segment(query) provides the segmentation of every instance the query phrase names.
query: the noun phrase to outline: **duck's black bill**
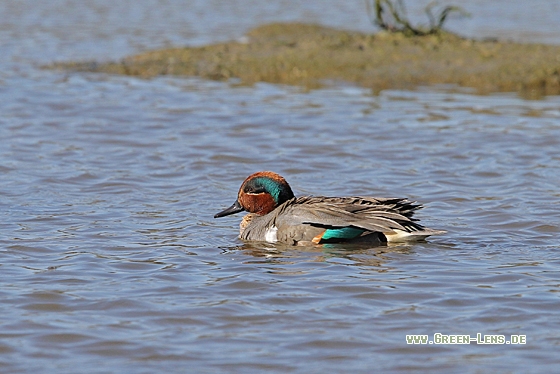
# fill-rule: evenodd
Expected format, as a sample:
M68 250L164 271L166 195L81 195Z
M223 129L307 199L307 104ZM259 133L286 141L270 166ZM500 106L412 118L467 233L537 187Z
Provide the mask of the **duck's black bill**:
M236 200L234 204L228 208L214 215L214 218L217 218L226 216L240 212L244 210L244 209L237 200Z

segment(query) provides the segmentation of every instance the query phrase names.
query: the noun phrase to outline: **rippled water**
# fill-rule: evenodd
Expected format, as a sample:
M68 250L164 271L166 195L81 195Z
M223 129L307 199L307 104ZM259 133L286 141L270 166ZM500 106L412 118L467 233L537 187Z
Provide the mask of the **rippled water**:
M198 17L176 15L181 2L135 2L126 27L121 22L126 6L99 0L90 2L57 1L25 9L29 2L3 2L1 12L13 15L18 6L21 22L5 22L0 30L4 50L0 80L0 217L1 285L0 372L260 372L487 371L553 371L558 363L560 211L560 97L528 102L509 95L474 96L453 87L433 87L411 91L386 91L374 97L367 90L344 86L308 92L292 87L258 84L253 87L191 79L167 77L147 81L133 78L45 71L34 67L39 63L77 57L119 58L118 54L185 38L193 43L223 37L207 20L214 16L230 38L250 24L226 13L219 2L195 2ZM427 226L449 231L424 243L371 248L258 246L244 244L236 239L240 216L215 220L211 216L232 203L242 180L251 172L268 169L286 176L296 194L404 196L426 204L419 216ZM441 334L526 335L526 345L406 345L406 334ZM320 19L321 6L293 6L279 17ZM271 5L245 1L246 7L269 22ZM328 21L343 24L351 15L332 16Z

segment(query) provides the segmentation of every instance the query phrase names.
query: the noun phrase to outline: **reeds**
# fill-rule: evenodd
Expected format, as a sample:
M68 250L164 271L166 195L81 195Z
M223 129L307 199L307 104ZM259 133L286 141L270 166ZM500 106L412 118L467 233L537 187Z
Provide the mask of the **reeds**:
M452 12L459 13L464 16L469 16L462 8L455 6L447 6L440 10L438 14L434 15L433 10L437 4L436 2L431 2L426 6L425 11L429 21L429 26L413 26L408 19L406 15L406 10L402 0L398 0L394 1L390 0L366 0L366 4L370 18L374 24L384 30L395 33L401 33L408 36L418 36L438 34L442 32L444 23Z

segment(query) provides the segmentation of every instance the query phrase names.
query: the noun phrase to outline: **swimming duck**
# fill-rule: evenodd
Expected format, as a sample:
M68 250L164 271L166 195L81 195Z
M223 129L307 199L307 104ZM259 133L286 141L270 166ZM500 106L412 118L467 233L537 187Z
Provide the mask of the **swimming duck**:
M270 171L261 171L248 176L241 186L235 203L230 207L216 214L214 218L222 217L244 211L249 213L241 220L239 238L248 241L264 241L272 243L278 242L294 245L307 245L331 243L354 243L383 244L387 242L418 241L432 235L442 234L446 231L428 229L417 223L413 216L414 212L423 206L403 198L345 197L307 196L295 197L288 183L282 176Z

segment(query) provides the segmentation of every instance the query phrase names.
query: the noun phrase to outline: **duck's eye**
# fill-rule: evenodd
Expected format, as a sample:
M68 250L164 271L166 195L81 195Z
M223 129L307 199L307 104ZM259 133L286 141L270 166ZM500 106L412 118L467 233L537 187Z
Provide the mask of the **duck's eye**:
M245 193L250 194L257 194L266 193L266 190L262 187L249 187L245 189Z

